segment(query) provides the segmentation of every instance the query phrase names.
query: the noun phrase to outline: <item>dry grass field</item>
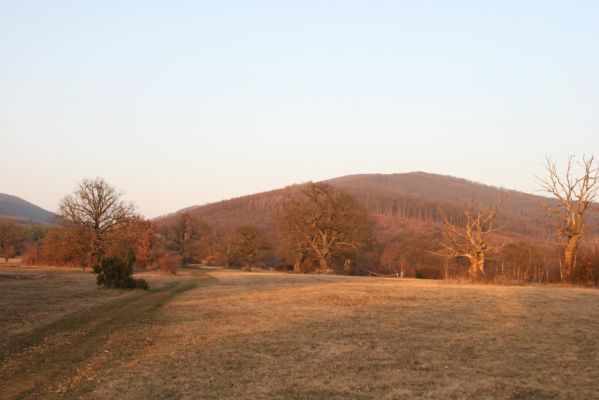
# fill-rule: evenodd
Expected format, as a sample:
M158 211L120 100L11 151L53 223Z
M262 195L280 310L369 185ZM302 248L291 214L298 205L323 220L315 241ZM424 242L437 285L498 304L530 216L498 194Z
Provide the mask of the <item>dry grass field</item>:
M599 398L599 290L561 287L512 287L447 284L443 282L306 275L187 270L174 277L150 273L141 274L153 285L150 291L123 292L95 288L93 275L80 271L0 266L0 398L170 399L175 398L202 399L585 399Z

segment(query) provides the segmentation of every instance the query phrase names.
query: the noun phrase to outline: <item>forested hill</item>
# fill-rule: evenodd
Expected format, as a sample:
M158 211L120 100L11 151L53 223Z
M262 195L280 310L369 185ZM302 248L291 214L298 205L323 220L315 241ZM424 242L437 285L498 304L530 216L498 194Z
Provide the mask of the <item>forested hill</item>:
M453 221L460 220L464 206L469 205L483 206L489 208L500 207L499 222L504 231L537 238L545 238L549 235L553 235L551 222L541 208L542 203L556 205L555 200L545 197L482 184L454 177L420 172L397 174L371 174L353 175L332 179L329 183L342 189L351 194L373 214L394 216L403 219L414 219L420 221L441 222L443 217L439 212L441 208ZM589 226L594 232L599 232L599 217L589 215L591 220Z
M46 224L51 224L55 222L56 216L55 214L31 203L18 197L6 194L0 193L0 220L5 220L21 223Z
M481 184L453 177L420 172L397 174L369 174L353 175L332 179L326 182L347 192L367 208L370 214L378 221L394 221L395 231L400 231L402 226L417 225L424 228L428 225L436 225L444 220L440 208L452 221L459 222L462 214L463 207L467 204L481 204L487 207L501 206L499 222L505 233L542 240L555 236L549 220L540 208L541 202L552 203L553 200L540 196ZM242 197L187 209L191 214L220 229L231 229L238 225L247 224L257 225L266 230L271 230L276 228L279 209L282 202L297 186L291 186L286 188ZM599 232L599 219L597 215L589 214L588 229L595 233ZM160 224L166 224L173 219L174 214L160 219Z

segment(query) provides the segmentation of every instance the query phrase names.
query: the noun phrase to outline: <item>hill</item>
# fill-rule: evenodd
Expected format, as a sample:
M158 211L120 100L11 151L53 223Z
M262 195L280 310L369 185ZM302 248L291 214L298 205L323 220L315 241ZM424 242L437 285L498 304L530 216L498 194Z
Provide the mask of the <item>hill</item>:
M395 174L372 174L350 175L325 181L349 193L368 210L371 215L380 219L391 219L397 222L423 225L442 222L442 216L438 209L443 210L451 220L459 220L464 205L473 203L491 207L502 204L500 222L503 232L540 239L547 239L555 234L550 222L540 207L541 202L552 204L554 200L541 196L486 185L454 177L420 172ZM221 229L225 229L242 224L254 224L269 229L275 225L279 207L283 200L291 194L296 186L290 186L285 188L222 201L201 206L190 207L180 211L186 211ZM599 217L590 213L589 228L592 232L599 232ZM160 224L168 224L176 213L158 219Z
M464 223L463 209L468 203L487 207L501 206L497 224L501 228L495 239L497 245L512 243L522 246L518 258L527 253L526 264L532 264L532 254L538 251L542 254L544 265L551 265L554 269L557 258L554 257L557 232L552 222L539 207L542 202L555 204L551 198L490 186L453 177L420 172L415 173L350 175L325 181L349 194L366 208L372 220L379 258L369 263L380 267L400 262L408 264L414 273L418 272L429 274L431 266L436 270L430 276L438 276L443 261L433 253L439 249L438 242L442 236L444 216L456 224ZM282 203L299 187L295 185L284 188L182 210L204 221L220 231L232 232L237 226L251 224L262 229L273 246L275 265L286 265L285 245L278 218L280 214ZM587 231L595 235L589 235L589 241L599 233L599 219L597 215L588 213ZM173 223L176 213L156 220L159 226ZM496 259L496 264L499 269L507 260Z
M482 184L454 177L420 172L397 174L374 174L352 175L329 180L329 183L342 189L351 194L373 214L393 216L402 219L414 219L419 221L442 222L442 217L437 211L441 209L452 219L459 219L465 205L474 204L489 208L500 207L499 224L504 232L545 240L555 234L551 221L540 207L542 203L556 205L555 200L545 197ZM599 232L598 226L599 220L596 215L590 215L591 220L589 226L593 232Z
M0 193L0 220L7 220L22 224L53 224L57 216L55 214L18 197L6 194Z

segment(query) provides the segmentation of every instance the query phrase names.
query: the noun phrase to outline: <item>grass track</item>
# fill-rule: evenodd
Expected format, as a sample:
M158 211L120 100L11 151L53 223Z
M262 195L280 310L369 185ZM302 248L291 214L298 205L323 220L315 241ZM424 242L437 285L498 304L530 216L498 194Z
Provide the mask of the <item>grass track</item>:
M121 349L119 356L123 358L132 355L138 348L135 343L142 335L145 329L151 326L153 317L157 310L177 296L198 286L199 280L192 280L169 282L157 288L146 291L138 291L101 305L79 311L27 333L17 335L4 342L0 348L0 379L3 383L0 393L0 398L34 398L54 386L57 396L68 389L68 379L79 374L85 369L85 363L104 350L106 355L113 350L105 349L109 341L111 349ZM120 339L129 343L114 343Z
M46 299L32 295L44 283L37 280L0 280L0 300L15 312L22 308L24 315L12 319L9 312L0 312L0 324L8 320L8 339L0 343L3 363L0 367L0 398L131 399L377 399L598 399L597 382L599 367L599 290L570 287L462 285L428 281L266 273L252 273L212 270L207 274L216 279L199 281L194 276L207 277L194 269L173 277L154 275L154 291L122 293L93 289L93 276L79 273L65 278L79 289L65 293L65 285L51 284L53 272L47 272ZM73 299L91 300L91 295L100 298L104 304L63 315L58 304L74 305ZM30 324L46 308L54 313L42 324ZM5 271L17 275L25 270Z

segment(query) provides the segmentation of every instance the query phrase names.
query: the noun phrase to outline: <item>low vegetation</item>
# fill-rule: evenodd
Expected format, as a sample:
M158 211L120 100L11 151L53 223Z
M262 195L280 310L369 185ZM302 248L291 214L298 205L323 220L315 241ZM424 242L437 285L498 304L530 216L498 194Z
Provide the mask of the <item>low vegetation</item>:
M133 292L93 289L92 274L68 270L17 267L0 269L0 302L11 306L0 311L0 398L183 398L225 399L244 398L267 399L447 399L456 398L587 399L596 397L596 372L599 368L598 310L599 295L595 289L540 286L457 285L438 281L380 279L326 275L304 275L236 272L224 269L207 272L183 269L175 276L145 272L141 276L149 281L153 289Z
M94 271L97 275L96 283L107 288L128 289L136 289L134 288L148 289L148 285L146 281L142 279L135 279L132 277L133 271L132 267L135 262L135 258L132 254L125 259L114 257L102 258L94 267Z
M240 223L229 229L212 225L185 211L173 217L172 223L148 221L135 213L135 207L103 179L85 180L60 203L61 224L51 229L11 224L0 224L0 305L0 398L198 398L316 399L467 398L585 399L593 397L599 358L598 319L599 296L597 290L561 285L500 286L488 284L510 282L598 284L599 278L599 246L589 246L585 222L596 193L599 173L592 158L583 162L583 177L573 178L571 160L564 180L558 177L556 167L549 163L550 179L559 202L549 209L563 241L562 246L534 245L499 229L502 208L475 204L450 213L437 209L441 223L401 231L385 230L387 221L351 195L326 183L310 183L290 188L270 211L276 226ZM446 279L442 281L407 279L376 279L351 275L365 275ZM24 267L6 263L16 255L27 265L43 263L59 267ZM455 285L460 278L474 282L470 285ZM201 269L198 264L225 268Z

